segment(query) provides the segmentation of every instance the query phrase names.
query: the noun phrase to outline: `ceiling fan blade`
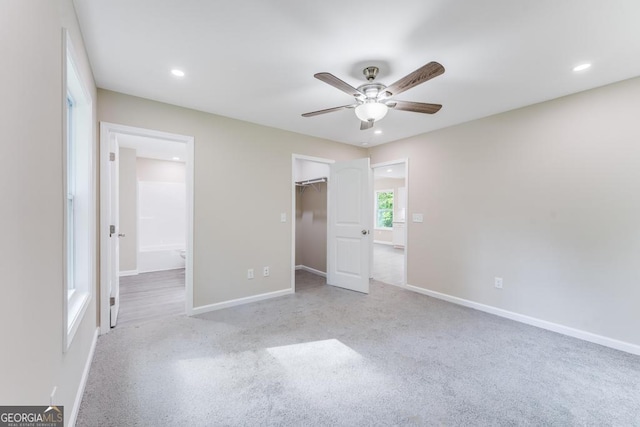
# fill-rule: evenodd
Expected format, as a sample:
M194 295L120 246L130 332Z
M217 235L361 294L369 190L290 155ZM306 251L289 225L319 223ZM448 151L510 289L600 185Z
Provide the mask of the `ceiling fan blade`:
M359 91L355 88L340 79L329 73L325 72L321 72L314 75L314 77L354 97L360 97L364 95Z
M415 112L429 114L433 114L439 111L443 106L439 104L433 104L416 102L402 101L394 101L387 104L389 108L392 108L396 110L410 111Z
M360 130L366 130L372 128L374 124L374 121L361 121L360 128Z
M425 82L444 73L445 70L443 66L437 62L431 62L418 69L397 81L384 90L392 95L396 95L405 91L415 86Z
M354 105L347 105L326 109L320 110L312 112L302 114L303 117L310 117L314 116L328 113L345 109L355 108L356 104L352 104Z

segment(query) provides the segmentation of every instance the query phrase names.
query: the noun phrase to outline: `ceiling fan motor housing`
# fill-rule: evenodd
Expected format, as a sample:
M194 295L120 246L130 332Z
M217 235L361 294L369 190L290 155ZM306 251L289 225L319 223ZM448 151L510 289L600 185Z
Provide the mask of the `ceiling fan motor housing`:
M363 85L362 85L357 88L358 91L365 95L366 99L370 100L373 99L379 99L385 92L386 86L382 84L378 83L368 83Z
M374 66L364 68L363 73L368 81L373 81L376 77L379 71L379 68Z

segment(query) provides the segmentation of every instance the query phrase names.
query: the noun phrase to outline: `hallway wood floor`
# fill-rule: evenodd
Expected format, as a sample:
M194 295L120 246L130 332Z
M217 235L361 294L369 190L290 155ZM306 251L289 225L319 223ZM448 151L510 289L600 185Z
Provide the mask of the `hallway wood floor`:
M185 315L185 269L177 269L164 271L138 274L139 275L120 277L120 307L116 329L160 318L181 315Z

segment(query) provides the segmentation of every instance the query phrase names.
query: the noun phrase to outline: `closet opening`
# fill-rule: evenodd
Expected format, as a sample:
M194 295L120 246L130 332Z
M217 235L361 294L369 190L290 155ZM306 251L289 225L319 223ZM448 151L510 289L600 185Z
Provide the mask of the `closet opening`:
M330 181L330 166L331 160L298 155L293 155L293 211L292 215L293 223L292 260L293 269L292 286L295 292L319 286L326 285L327 259L327 206Z

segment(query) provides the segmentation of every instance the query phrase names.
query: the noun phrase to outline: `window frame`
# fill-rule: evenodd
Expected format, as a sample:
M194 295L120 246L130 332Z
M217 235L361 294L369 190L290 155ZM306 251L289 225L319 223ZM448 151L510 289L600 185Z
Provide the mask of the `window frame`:
M379 226L378 221L380 211L387 211L391 212L392 217L392 225L393 223L394 216L395 198L395 193L394 189L381 189L374 191L374 222L373 222L375 230L384 230L389 231L393 229L393 225L389 227ZM379 193L391 193L392 197L392 208L379 208Z
M63 352L68 350L93 298L95 286L95 222L96 215L95 204L95 143L92 98L83 81L77 65L76 55L66 29L63 29L63 71L62 75L63 93L62 135L63 157L63 208L64 212L63 267Z

